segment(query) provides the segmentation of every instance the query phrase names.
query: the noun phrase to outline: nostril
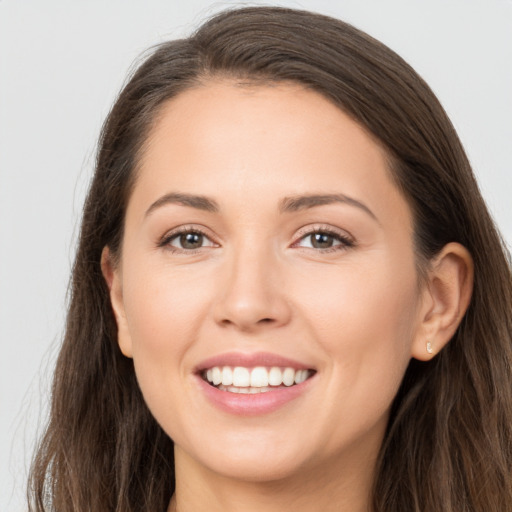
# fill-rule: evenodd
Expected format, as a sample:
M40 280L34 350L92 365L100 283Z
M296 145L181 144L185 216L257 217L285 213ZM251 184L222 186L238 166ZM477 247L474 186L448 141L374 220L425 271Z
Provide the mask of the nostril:
M273 318L262 318L255 323L260 324L267 324L271 323L275 321ZM228 326L226 325L230 325L236 323L227 318L221 321L222 324Z

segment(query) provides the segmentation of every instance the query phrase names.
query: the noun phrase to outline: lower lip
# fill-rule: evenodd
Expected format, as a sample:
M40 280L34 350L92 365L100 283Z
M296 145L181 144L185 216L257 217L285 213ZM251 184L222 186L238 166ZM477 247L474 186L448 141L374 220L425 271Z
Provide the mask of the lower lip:
M242 394L225 391L220 390L206 382L199 374L197 377L201 391L213 405L228 413L233 414L247 416L267 414L273 412L303 395L309 388L312 380L314 376L299 384L284 388L277 388L273 390L265 392L252 394Z

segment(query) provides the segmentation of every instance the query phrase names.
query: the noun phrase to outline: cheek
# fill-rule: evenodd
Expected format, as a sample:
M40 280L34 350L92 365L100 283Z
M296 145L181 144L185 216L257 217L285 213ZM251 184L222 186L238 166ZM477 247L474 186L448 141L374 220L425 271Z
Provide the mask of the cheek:
M396 261L382 257L374 265L348 266L342 271L337 267L321 279L310 274L311 281L325 283L322 287L311 288L303 309L303 317L307 319L307 327L315 336L319 347L328 354L332 364L333 377L339 387L357 401L386 396L385 401L393 397L409 362L416 323L418 300L415 267L407 261L401 265ZM295 293L305 295L305 289Z
M303 317L309 319L306 328L314 335L319 349L325 353L329 361L325 368L325 397L331 397L336 406L330 409L324 408L324 404L318 406L315 415L317 424L325 426L326 450L338 450L340 437L345 435L357 437L366 432L375 431L379 436L385 427L390 406L397 392L410 359L410 347L414 329L418 298L413 269L409 272L403 267L404 278L396 279L397 274L391 265L380 264L360 272L354 267L342 273L338 271L322 282L327 283L321 292L310 293Z
M123 292L125 309L134 344L134 350L144 347L150 349L178 346L175 342L186 335L191 336L194 329L194 320L204 307L205 298L204 289L201 285L201 278L193 277L193 274L175 270L161 264L146 265L134 265L125 272L127 278L124 282Z
M168 267L160 265L151 267L146 260L145 265L131 264L131 268L126 269L123 294L128 326L131 337L133 357L138 380L149 407L164 389L175 389L180 378L184 377L186 369L183 365L187 351L197 340L199 335L199 327L198 318L204 317L208 308L206 304L206 295L197 280L182 272L171 271Z
M377 347L379 342L402 342L410 337L413 326L418 297L415 272L414 267L407 262L403 265L386 259L384 254L382 258L372 258L378 261L367 265L347 265L343 268L333 267L327 271L323 268L311 269L307 281L301 283L301 291L297 290L294 294L307 298L303 303L305 313L320 332L324 332L332 341L337 340L333 349L340 343L344 344L356 339L364 339L366 344ZM307 310L313 314L307 315Z
M150 268L147 264L140 267L132 266L124 284L125 309L132 342L134 366L138 382L146 403L155 418L173 439L177 432L183 432L183 418L176 411L187 410L188 404L183 402L182 386L187 382L186 373L188 368L185 364L187 351L196 343L199 336L198 318L203 318L208 308L205 304L206 297L198 283L182 273L160 267Z

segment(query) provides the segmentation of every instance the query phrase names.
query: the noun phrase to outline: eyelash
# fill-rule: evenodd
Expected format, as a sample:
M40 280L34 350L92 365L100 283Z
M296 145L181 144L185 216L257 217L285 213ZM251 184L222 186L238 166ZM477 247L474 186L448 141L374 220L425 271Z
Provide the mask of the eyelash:
M342 251L355 246L355 242L352 238L326 226L318 226L300 233L297 241L292 244L292 247L296 247L300 248L299 243L307 238L317 234L324 234L333 237L340 244L325 248L303 247L303 249L312 249L316 252L327 253ZM195 234L200 235L211 242L212 246L218 246L204 230L196 227L183 226L165 235L158 243L158 247L165 248L174 253L179 253L194 254L204 248L205 246L200 247L196 249L189 249L174 247L170 245L172 241L183 235L190 234Z
M292 244L292 247L300 247L298 244L302 241L316 234L322 234L330 236L336 241L340 244L325 248L303 247L303 249L312 249L316 252L324 253L324 254L333 252L344 251L355 246L354 240L348 235L340 232L328 226L316 226L312 229L305 229L303 232L299 233L299 237L297 241Z
M170 245L172 241L183 235L190 234L195 234L200 235L211 242L212 245L217 245L205 231L199 228L187 226L183 226L165 235L158 244L158 246L166 249L174 253L179 253L194 254L205 246L195 249L188 249L176 247Z

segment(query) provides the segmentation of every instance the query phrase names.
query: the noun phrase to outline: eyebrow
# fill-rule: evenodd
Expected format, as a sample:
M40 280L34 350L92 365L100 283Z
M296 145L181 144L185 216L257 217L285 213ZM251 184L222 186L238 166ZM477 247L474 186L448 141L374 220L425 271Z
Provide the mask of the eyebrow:
M371 217L378 222L378 220L374 213L362 202L352 197L341 194L314 194L288 197L283 198L279 204L279 212L286 213L294 212L319 206L337 203L347 204L359 208ZM205 196L175 192L171 192L157 199L146 211L145 217L149 216L153 211L167 204L177 204L194 208L213 213L218 213L220 210L218 203L214 200Z
M195 195L183 193L172 192L164 195L155 201L147 210L145 214L145 217L149 216L153 211L167 204L177 204L194 208L205 211L215 213L219 212L219 208L218 204L215 200L199 195Z
M376 215L362 202L352 197L341 194L319 194L317 195L305 195L288 197L281 200L279 208L281 212L294 212L319 206L332 204L335 203L341 203L356 207L362 210L375 220L378 222Z

